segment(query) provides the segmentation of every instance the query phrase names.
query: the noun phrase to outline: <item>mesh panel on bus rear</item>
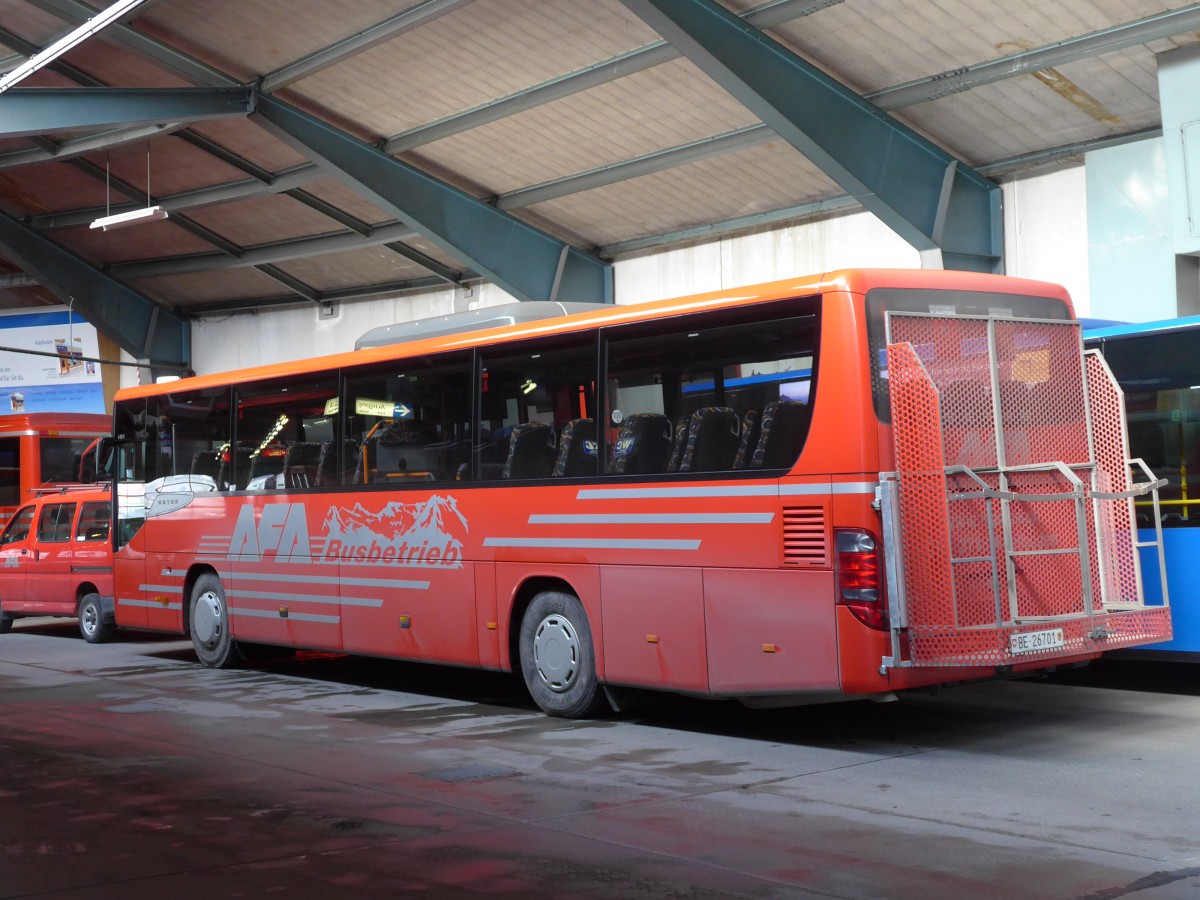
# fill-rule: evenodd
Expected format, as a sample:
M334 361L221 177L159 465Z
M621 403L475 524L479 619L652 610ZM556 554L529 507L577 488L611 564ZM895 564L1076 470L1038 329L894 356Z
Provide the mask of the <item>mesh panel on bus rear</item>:
M1092 415L1092 439L1097 461L1096 490L1102 492L1119 492L1130 488L1127 439L1124 428L1116 427L1125 420L1123 396L1101 355L1089 352L1085 358ZM1104 578L1104 602L1108 607L1133 604L1137 605L1141 596L1140 580L1133 540L1136 536L1136 523L1133 499L1097 501L1097 526L1100 533L1100 544L1104 549L1102 560L1095 562L1094 578Z
M1070 465L1092 463L1088 440L1083 369L1080 363L1081 345L1078 323L1070 322L1048 324L998 320L995 324L997 363L999 370L1001 416L1004 424L1004 461L1007 467L1060 461Z
M894 344L888 347L888 367L893 419L912 439L897 443L896 462L899 479L901 524L906 594L910 620L953 628L954 620L953 590L949 569L949 521L942 463L942 447L938 396L912 346L908 344Z

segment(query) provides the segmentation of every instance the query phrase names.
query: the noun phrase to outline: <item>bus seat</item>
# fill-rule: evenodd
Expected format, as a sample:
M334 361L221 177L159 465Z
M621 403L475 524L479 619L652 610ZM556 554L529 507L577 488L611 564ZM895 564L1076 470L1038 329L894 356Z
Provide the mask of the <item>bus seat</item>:
M282 474L284 483L288 488L303 488L315 486L317 482L322 445L317 442L294 442L288 445L284 458Z
M611 471L618 474L635 474L663 472L667 464L671 447L671 423L667 416L654 413L638 413L627 416L622 423L613 450Z
M558 454L552 472L553 477L566 477L596 475L597 447L595 421L591 418L580 418L568 421L563 427L559 440Z
M249 480L250 474L252 447L237 447L220 451L220 468L217 480L219 490L244 489Z
M763 412L759 440L750 463L750 468L787 468L794 464L803 443L809 417L809 408L807 404L795 401L781 400L768 403Z
M758 410L748 410L743 419L739 444L733 465L733 469L744 469L750 461L760 435L760 414Z
M223 484L219 478L221 467L220 459L221 451L201 449L195 452L192 457L188 474L208 476L213 479L219 486Z
M688 424L691 416L686 414L677 418L674 425L671 451L666 471L671 472L678 471L686 443Z
M554 466L555 450L555 436L553 428L548 423L532 422L514 426L510 435L509 452L501 477L505 479L539 478L549 476Z
M335 485L346 483L348 479L356 470L355 459L359 456L357 440L346 438L341 443L341 455L339 460L337 442L329 441L322 444L317 466L318 470L317 483L322 486Z
M679 472L700 471L722 471L732 468L739 445L742 424L736 412L728 407L705 407L695 411L689 419L687 441L679 466Z
M252 451L246 482L248 487L250 483L268 476L280 475L282 469L282 465L287 451L280 452L277 447L269 447L264 450ZM276 486L282 486L276 482ZM241 479L239 475L239 484Z

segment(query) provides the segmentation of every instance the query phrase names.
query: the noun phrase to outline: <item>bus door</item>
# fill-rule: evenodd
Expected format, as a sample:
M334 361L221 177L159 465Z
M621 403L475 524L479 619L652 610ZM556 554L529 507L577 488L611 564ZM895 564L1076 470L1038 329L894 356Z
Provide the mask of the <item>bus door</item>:
M888 366L896 471L881 476L894 638L892 665L1010 665L1040 658L1095 652L1145 640L1147 634L1169 627L1169 618L1143 608L1132 497L1156 489L1153 479L1131 486L1119 391L1103 363L1083 356L1078 323L888 313Z

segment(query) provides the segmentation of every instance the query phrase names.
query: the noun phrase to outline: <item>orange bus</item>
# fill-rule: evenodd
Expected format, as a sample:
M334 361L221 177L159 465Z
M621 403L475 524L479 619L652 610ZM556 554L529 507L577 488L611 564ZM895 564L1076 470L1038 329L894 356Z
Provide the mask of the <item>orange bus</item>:
M884 699L911 688L1047 669L1170 635L1169 609L1143 606L1132 497L1153 494L1156 481L1126 454L1119 394L1100 360L1085 357L1068 296L1060 286L964 272L854 270L635 306L608 306L550 319L448 335L445 319L405 330L405 341L321 358L122 390L114 404L118 483L114 563L117 624L190 636L201 663L215 668L236 664L245 645L267 644L520 672L536 704L551 715L575 717L597 713L629 686L735 699L763 707L851 697Z
M85 451L98 437L109 434L112 422L107 416L98 414L43 412L39 413L18 413L0 416L0 516L7 520L20 504L33 496L36 488L79 481L80 461Z

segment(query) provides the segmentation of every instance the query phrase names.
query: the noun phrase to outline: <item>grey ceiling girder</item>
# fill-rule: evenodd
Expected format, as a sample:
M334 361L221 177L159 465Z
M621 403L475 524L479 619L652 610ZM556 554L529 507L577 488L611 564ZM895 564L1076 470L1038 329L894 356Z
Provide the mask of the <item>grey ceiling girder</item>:
M935 144L895 120L834 79L711 0L621 0L628 7L686 55L696 65L922 254L926 266L1001 272L1003 247L1000 187L960 163Z
M203 253L114 264L108 268L112 274L126 280L263 265L327 253L339 252L386 244L390 242L410 240L417 236L411 227L400 223L376 227L368 238L351 231L344 231L243 247L239 256L232 256L225 253Z
M554 286L561 251L566 247L567 263L561 279L560 300L612 302L612 273L609 265L567 245L560 240L412 167L312 116L271 97L260 96L254 120L343 183L358 191L453 257L466 262L521 300L548 299Z
M496 207L503 210L519 208L676 167L699 160L780 139L769 126L758 124L636 157L498 195L495 201Z
M0 94L0 137L6 138L103 128L139 126L160 123L191 122L245 115L253 111L254 93L251 88L87 88L15 88Z
M426 269L445 282L454 285L459 285L462 281L462 273L450 269L423 253L405 244L398 242L394 242L384 245L389 249Z
M273 265L261 265L254 268L287 287L295 293L308 300L315 303L321 302L319 292L310 286Z
M149 58L179 75L192 84L205 87L236 86L238 82L229 76L134 29L128 25L119 22L110 26L103 32L102 39L116 42ZM24 0L29 4L74 25L91 19L97 11L79 0Z
M396 154L515 114L662 64L680 57L680 52L666 41L658 41L613 58L539 84L491 102L388 138L383 145L386 152ZM744 20L760 28L766 28L809 15L840 3L844 0L774 0L740 14Z
M1200 28L1200 3L1161 13L1077 37L1016 53L997 59L952 70L887 88L865 96L881 109L890 110L925 102L1019 75L1033 72L1188 32Z
M64 303L71 303L92 325L136 358L149 360L152 367L178 368L188 365L190 352L190 329L182 319L9 215L0 212L0 249Z
M332 44L301 59L267 74L262 80L260 87L263 92L270 93L287 85L367 50L468 4L474 0L426 0L411 8L352 36Z
M0 169L53 160L58 161L104 149L144 140L175 131L183 127L181 122L118 129L67 140L58 143L0 153Z

